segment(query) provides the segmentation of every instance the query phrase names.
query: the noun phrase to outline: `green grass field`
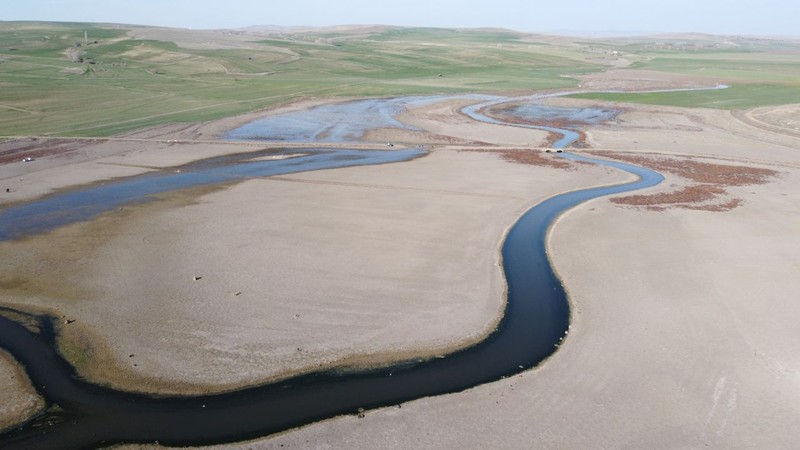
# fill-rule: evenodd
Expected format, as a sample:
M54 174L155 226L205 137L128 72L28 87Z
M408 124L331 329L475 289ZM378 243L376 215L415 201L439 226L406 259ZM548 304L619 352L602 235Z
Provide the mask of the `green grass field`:
M800 86L773 84L736 84L727 89L701 91L679 92L634 93L629 94L613 93L597 93L572 95L571 97L596 100L687 107L703 107L721 109L747 109L762 106L800 103Z
M567 39L543 39L507 31L375 27L358 31L321 31L292 35L229 35L197 31L197 45L176 44L194 32L163 30L153 38L151 29L128 32L134 27L88 24L28 23L0 23L0 136L41 135L74 136L105 136L153 125L175 122L197 122L260 109L298 97L389 96L415 94L471 92L518 92L575 86L577 81L564 75L604 70L583 48L590 45ZM796 89L800 77L798 53L780 53L759 48L733 53L724 51L695 53L654 51L637 43L590 43L629 52L638 67L677 73L702 73L742 82L729 91L688 95L619 97L619 101L638 101L685 105L739 108L779 102L800 102ZM221 39L221 45L201 45L208 39Z
M404 30L400 33L390 31L363 38L327 34L319 37L334 43L318 44L312 39L256 39L231 49L189 49L170 42L134 39L123 30L76 24L1 24L0 37L0 135L78 135L101 136L167 122L196 122L254 110L301 96L376 96L483 91L528 90L571 86L575 81L561 77L562 73L598 70L597 66L569 57L554 57L529 49L527 44L515 43L510 33L475 32L453 35L445 30ZM81 52L84 63L71 62L64 53L69 48ZM74 46L83 42L85 30L89 36L89 45Z
M689 107L705 107L723 109L745 109L762 106L800 103L800 42L762 39L742 39L738 42L688 42L632 43L614 46L615 51L634 52L639 59L630 68L696 76L724 82L732 87L728 89L709 91L675 92L631 94L608 93L582 94L573 97L611 101Z

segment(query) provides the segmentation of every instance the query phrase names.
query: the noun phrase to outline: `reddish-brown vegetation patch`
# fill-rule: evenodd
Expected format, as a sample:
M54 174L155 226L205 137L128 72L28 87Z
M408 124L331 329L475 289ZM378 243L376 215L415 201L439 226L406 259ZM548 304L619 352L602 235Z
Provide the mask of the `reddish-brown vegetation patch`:
M579 138L571 143L570 142L569 148L588 148L589 146L586 140L586 134L582 131L570 130L575 132L579 134ZM559 133L549 132L545 142L545 147L551 147L558 141L562 139L563 135Z
M573 129L588 125L585 121L577 120L571 120L567 118L543 118L538 120L528 119L513 114L514 105L500 108L489 106L491 107L481 109L479 113L503 122L522 125L537 126L545 126L557 128Z
M574 163L568 160L559 157L551 153L544 153L538 150L502 149L470 149L461 151L471 152L492 153L500 155L503 160L514 163L530 165L550 167L560 169L571 170L575 168Z
M19 162L26 158L30 158L35 159L52 156L65 156L83 147L87 144L85 140L61 139L40 139L30 138L28 139L17 139L0 142L0 164L6 164L12 162ZM101 142L103 140L93 141L93 143Z
M528 120L512 114L507 114L508 109L494 109L490 107L481 109L479 113L505 123L527 126L539 127L540 126L556 128L567 129L578 133L580 137L569 146L575 148L587 148L586 137L585 132L576 129L587 124L580 121L571 121L566 119L550 120ZM544 145L551 147L564 136L560 133L549 131Z
M773 170L744 166L728 165L698 161L693 157L681 157L657 155L638 155L622 153L594 152L599 156L607 156L614 159L644 166L657 171L670 173L700 183L706 183L727 186L740 186L766 183L779 173Z
M726 202L706 205L682 205L681 207L685 209L698 210L702 210L716 212L723 212L731 210L743 204L743 200L739 198L734 198Z
M479 113L505 123L527 126L545 126L557 128L566 128L573 127L576 125L565 121L554 120L545 122L543 121L538 122L534 121L526 120L517 116L508 114L504 114L502 110L495 110L491 108L484 108L479 111ZM545 141L545 146L551 147L556 142L561 139L562 135L560 133L548 132L548 135Z
M725 190L717 186L708 184L699 184L695 185L691 185L675 191L659 193L647 195L636 195L614 198L610 200L615 203L643 207L648 209L661 211L669 207L680 207L692 209L707 209L711 207L716 208L722 206L713 204L702 206L698 206L695 204L709 202L727 193Z
M593 152L593 154L643 166L656 171L669 173L686 179L695 183L675 191L645 195L636 195L613 198L611 201L617 204L637 206L653 210L662 211L669 208L680 208L711 211L728 211L741 205L744 200L737 198L727 198L730 194L724 187L763 184L768 182L780 173L773 170L746 166L728 165L698 161L692 157L681 157L658 155L646 155L611 152Z
M585 132L581 131L577 131L579 135L579 138L571 144L570 145L571 148L586 148L590 147L586 140L586 136Z

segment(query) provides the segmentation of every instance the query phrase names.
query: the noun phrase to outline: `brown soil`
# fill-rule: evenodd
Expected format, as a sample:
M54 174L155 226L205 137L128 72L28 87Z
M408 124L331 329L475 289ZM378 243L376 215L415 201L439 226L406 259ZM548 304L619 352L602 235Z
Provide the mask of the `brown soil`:
M662 211L670 207L679 207L689 209L717 211L727 211L736 207L742 203L741 199L733 199L725 203L714 203L702 205L697 204L711 202L727 194L725 190L715 185L707 184L698 184L685 187L676 191L659 193L647 195L636 195L610 199L615 203L643 207L650 210Z
M491 107L481 109L479 113L497 120L507 123L528 126L545 126L557 128L573 128L577 126L577 124L566 121L529 121L513 115L505 114L503 109L493 109ZM557 133L549 132L544 144L547 146L551 146L561 138L561 134Z
M576 129L587 125L585 123L577 121L563 120L545 120L537 121L527 120L511 114L505 113L513 108L507 107L494 109L492 107L480 109L480 113L497 120L508 123L526 126L541 126L568 129L576 132L581 136L571 146L574 148L587 148L586 136L584 132ZM549 132L544 144L550 147L562 137L560 133Z
M673 156L630 154L618 152L592 152L593 154L639 165L661 172L665 172L688 180L694 183L674 191L643 195L636 195L612 198L611 201L617 204L635 206L657 211L661 211L671 208L679 208L719 212L732 210L744 203L741 198L730 198L730 194L724 187L765 184L780 174L777 171L755 167L719 164L699 161L694 157L679 157Z
M748 125L753 126L772 133L778 133L794 137L800 137L800 105L785 105L787 106L767 107L749 111L733 110L731 112L732 116Z
M0 164L4 164L21 161L25 158L32 158L34 159L53 156L65 156L82 148L87 144L86 140L56 139L44 139L28 138L30 139L11 140L0 143ZM101 143L105 141L101 139L92 142L95 143Z
M515 103L514 105L501 108L491 109L493 108L483 108L480 112L485 115L501 121L515 124L537 126L547 126L557 128L563 128L572 129L579 127L586 126L586 123L579 121L573 121L564 119L558 120L527 120L514 115L510 113L516 105Z
M459 138L458 137L422 131L417 131L392 128L381 128L377 129L369 130L362 139L366 142L391 142L417 144L438 144L461 145L488 145L484 142Z
M503 160L513 163L529 165L549 167L566 170L571 170L575 169L574 162L564 159L555 157L551 154L543 153L537 150L501 149L470 149L465 151L470 152L493 153L500 155Z
M574 75L576 79L580 80L582 89L589 91L617 90L626 91L636 91L660 89L690 88L707 87L718 83L719 79L660 72L626 68L614 68L600 72Z

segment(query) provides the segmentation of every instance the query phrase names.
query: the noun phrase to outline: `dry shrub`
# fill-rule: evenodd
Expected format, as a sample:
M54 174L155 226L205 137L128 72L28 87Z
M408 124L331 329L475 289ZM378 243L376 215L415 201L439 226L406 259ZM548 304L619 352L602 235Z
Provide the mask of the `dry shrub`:
M536 150L502 149L470 149L461 151L487 153L499 154L503 160L514 163L520 164L549 167L566 170L573 170L575 167L571 161L558 157L553 154L546 153Z
M718 196L725 195L726 191L718 186L706 184L700 184L687 186L677 191L657 193L646 195L635 195L623 197L611 198L612 203L643 207L654 210L664 210L666 205L687 207L692 204L696 204L715 200Z
M744 203L742 199L734 198L723 201L729 193L724 187L766 184L780 173L769 169L745 166L721 164L698 161L692 157L682 157L658 155L642 155L613 152L592 152L596 155L609 157L613 159L643 166L656 171L669 173L690 180L695 183L673 192L626 196L613 198L612 203L636 206L652 210L661 211L671 208L679 208L719 212L732 210Z
M769 169L742 166L728 165L696 161L693 157L673 157L645 155L636 155L621 153L596 153L595 154L608 156L614 159L644 166L660 172L666 172L700 183L706 183L724 186L741 186L767 183L773 177L779 173Z
M14 162L18 162L25 158L29 157L35 159L54 156L59 157L66 156L86 146L88 142L84 140L74 139L41 139L30 138L26 139L18 139L0 142L0 164L4 164ZM92 144L105 142L103 139L91 141Z

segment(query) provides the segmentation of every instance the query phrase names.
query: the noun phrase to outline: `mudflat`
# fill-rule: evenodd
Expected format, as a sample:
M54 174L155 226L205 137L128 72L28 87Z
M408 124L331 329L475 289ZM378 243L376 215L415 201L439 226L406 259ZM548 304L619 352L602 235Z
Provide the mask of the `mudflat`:
M0 430L10 427L41 411L44 406L44 402L30 383L24 371L6 351L0 351L0 383L3 387L3 396L0 405Z
M0 244L0 252L12 261L0 273L9 293L7 303L23 308L49 308L75 321L62 325L62 349L89 379L123 388L154 392L204 392L229 389L323 367L363 366L434 355L477 341L491 331L502 313L504 284L499 265L499 247L506 230L525 209L558 192L629 179L625 174L584 164L565 169L508 162L492 150L531 151L518 144L547 136L465 121L454 105L436 104L406 113L423 132L462 139L463 144L436 148L428 156L405 163L314 172L248 181L222 188L184 192L34 238ZM598 198L561 216L550 235L550 256L569 293L572 310L571 331L563 347L535 370L463 392L333 419L245 444L256 448L583 447L791 447L797 438L800 363L796 327L800 312L790 293L798 291L800 212L800 140L790 134L749 124L727 112L627 105L615 122L586 129L586 143L611 159L621 153L775 171L764 183L725 186L726 199L738 199L737 206L723 212L691 208L692 203L676 203L657 210ZM127 170L170 170L154 143L141 142L136 151L108 156ZM58 169L65 176L52 189L117 176L85 170L92 158ZM696 182L679 174L665 173L667 181L641 195L672 193ZM199 144L217 150L193 154L188 142L186 157L237 151L234 144ZM39 176L32 165L13 164L4 180L26 167L24 178ZM553 104L575 104L576 100L558 99Z
M702 203L676 203L661 210L612 203L608 198L591 201L560 217L550 237L551 258L568 291L572 309L571 333L562 348L535 370L456 394L424 399L367 413L364 418L342 417L247 444L259 448L393 447L398 448L693 448L700 447L749 448L791 448L797 438L800 360L794 351L800 341L795 325L800 318L800 309L792 299L798 289L800 202L797 194L800 181L800 142L790 133L749 126L726 111L629 106L614 124L586 129L589 144L608 150L678 160L777 171L766 183L724 187L728 198L741 200L738 206L724 212L705 210ZM667 171L665 182L642 195L674 192L692 184L692 180ZM554 104L575 104L573 100L558 100Z
M64 351L87 363L80 369L90 378L128 389L167 392L203 392L233 388L320 368L378 364L419 357L431 357L479 340L492 331L502 315L504 284L499 264L499 246L506 230L523 211L542 199L575 186L607 183L627 178L599 168L583 167L562 174L560 170L505 162L492 153L440 151L406 163L299 174L247 181L219 191L170 195L162 202L111 213L95 222L68 226L45 237L3 243L3 252L17 261L4 269L3 278L17 280L18 289L10 289L12 302L56 309L74 322L62 327ZM45 272L52 281L44 287L34 281Z

